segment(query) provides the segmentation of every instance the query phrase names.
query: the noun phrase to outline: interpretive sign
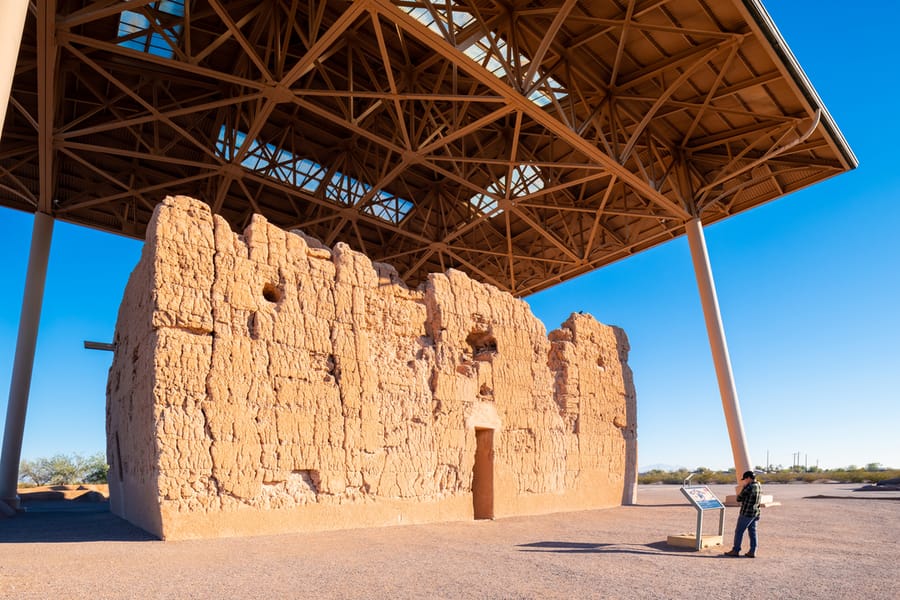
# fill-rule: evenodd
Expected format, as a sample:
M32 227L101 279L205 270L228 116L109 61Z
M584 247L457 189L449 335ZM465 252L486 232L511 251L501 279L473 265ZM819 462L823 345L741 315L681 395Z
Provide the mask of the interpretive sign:
M724 518L725 506L719 499L706 485L684 485L680 488L682 493L697 511L696 530L693 535L677 536L670 536L669 542L679 546L681 541L689 539L692 546L697 550L713 545L722 545L724 533ZM718 535L703 536L703 513L710 510L719 510L719 518ZM683 540L678 540L679 536Z
M684 495L700 510L724 509L724 505L707 486L693 486L681 488Z

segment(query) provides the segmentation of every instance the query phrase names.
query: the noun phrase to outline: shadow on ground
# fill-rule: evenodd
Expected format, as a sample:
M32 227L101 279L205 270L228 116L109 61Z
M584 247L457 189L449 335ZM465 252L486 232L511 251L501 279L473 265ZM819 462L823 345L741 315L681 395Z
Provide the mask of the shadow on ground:
M808 496L804 496L803 499L827 499L850 500L881 500L900 501L900 497L887 496L871 497L846 496L830 495L823 495Z
M158 539L110 512L108 502L37 501L25 503L25 512L11 518L0 519L0 543L50 543L108 541L150 541Z
M542 541L519 545L520 551L525 552L581 553L587 553L610 554L614 553L635 554L650 554L657 555L661 554L709 556L690 549L670 545L663 541L642 545L607 543L593 543L558 541Z

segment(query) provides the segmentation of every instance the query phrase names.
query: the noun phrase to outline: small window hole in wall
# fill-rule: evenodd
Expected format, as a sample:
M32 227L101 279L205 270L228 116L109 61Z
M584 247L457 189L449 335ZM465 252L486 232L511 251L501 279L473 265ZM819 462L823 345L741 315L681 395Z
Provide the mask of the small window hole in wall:
M474 331L467 336L466 341L471 349L474 360L488 360L494 356L498 351L496 339L490 333L482 331Z
M282 292L279 287L274 284L270 283L266 283L263 287L262 294L265 300L271 303L277 303L281 300L282 296Z

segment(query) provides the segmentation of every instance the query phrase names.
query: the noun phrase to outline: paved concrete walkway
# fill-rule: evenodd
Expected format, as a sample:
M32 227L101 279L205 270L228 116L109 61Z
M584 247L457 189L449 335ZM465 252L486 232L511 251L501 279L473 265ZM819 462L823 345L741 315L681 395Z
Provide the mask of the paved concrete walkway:
M722 547L698 552L666 546L667 535L693 531L696 515L675 486L640 486L637 506L524 518L287 535L162 543L107 512L104 504L83 504L60 509L60 503L35 503L25 516L0 521L0 598L279 598L847 598L894 599L900 597L900 493L854 492L852 485L763 485L783 505L766 509L761 521L758 559L722 557ZM737 509L727 509L726 540L729 544ZM726 485L712 488L722 498L730 491ZM709 532L717 525L717 518L708 518Z

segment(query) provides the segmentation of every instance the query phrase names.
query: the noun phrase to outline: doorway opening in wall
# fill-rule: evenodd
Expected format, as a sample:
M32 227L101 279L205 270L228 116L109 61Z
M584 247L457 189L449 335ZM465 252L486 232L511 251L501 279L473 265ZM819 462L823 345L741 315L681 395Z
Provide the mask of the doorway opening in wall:
M476 445L472 487L474 515L474 519L494 519L494 494L493 485L494 479L493 459L494 455L493 448L493 429L483 429L475 428Z

